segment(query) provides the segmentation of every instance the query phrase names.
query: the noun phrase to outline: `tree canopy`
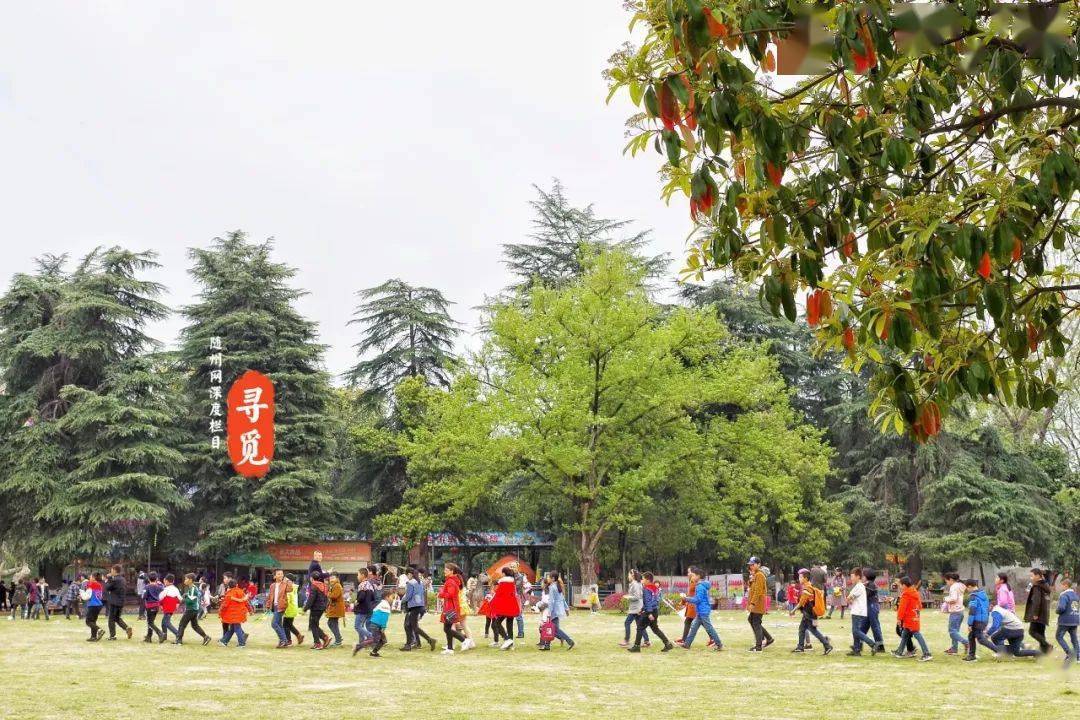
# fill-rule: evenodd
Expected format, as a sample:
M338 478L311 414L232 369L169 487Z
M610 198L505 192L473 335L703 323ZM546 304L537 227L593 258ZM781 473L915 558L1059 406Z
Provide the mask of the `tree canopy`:
M448 312L450 304L439 290L427 287L417 287L399 279L391 279L378 286L362 290L358 294L364 301L358 306L350 323L363 325L363 338L355 346L359 356L375 353L357 363L346 375L351 384L362 386L364 401L383 402L392 397L395 386L406 378L421 378L430 383L448 386L450 369L454 363L453 342L460 331Z
M829 454L814 431L800 424L787 405L786 389L773 364L758 348L726 348L724 330L712 309L664 308L648 298L643 269L623 252L608 250L586 259L584 275L561 288L533 287L526 303L508 303L495 309L489 341L472 372L462 375L449 393L434 393L427 425L415 431L405 450L416 487L406 493L404 505L376 523L382 533L403 532L414 535L440 528L483 505L512 502L523 522L572 530L583 583L595 582L597 553L606 538L641 524L658 510L653 501L666 496L682 497L667 506L700 520L700 528L689 527L680 547L691 548L706 537L727 555L738 555L749 546L777 552L804 552L808 541L824 553L830 538L845 527L833 517L839 508L821 504ZM778 537L787 540L787 551L767 544ZM768 515L772 524L755 536Z
M331 396L329 377L322 367L323 346L317 342L316 325L299 313L293 305L305 292L289 286L296 270L273 259L273 242L252 243L238 230L214 240L210 247L191 250L191 274L199 286L198 301L182 310L188 322L182 331L178 362L186 374L185 396L188 406L185 482L197 510L197 551L213 556L275 542L310 540L339 528L339 520L350 509L347 499L334 499L330 492L329 461L332 449L325 415ZM213 450L210 440L211 373L212 338L221 338L221 366L224 388L249 369L264 373L274 382L277 410L275 417L276 450L269 474L257 480L236 475L224 449Z
M1051 263L1051 248L1076 256L1078 164L1077 15L1063 0L1012 6L979 0L943 4L935 18L920 20L908 4L883 0L832 4L805 20L805 5L794 0L630 0L634 23L644 29L641 42L615 53L609 72L612 94L624 89L643 112L631 118L630 153L653 147L665 157L663 196L687 195L695 229L684 273L697 277L720 267L761 285L761 294L774 313L795 321L800 303L821 347L847 353L846 365L857 371L867 362L875 366L871 410L882 427L906 428L920 441L940 433L941 417L961 395L1036 410L1055 404L1060 386L1051 359L1063 356L1070 341L1061 324L1080 309L1075 265ZM824 67L783 91L771 80L778 52L793 52L792 34L819 26L830 34Z

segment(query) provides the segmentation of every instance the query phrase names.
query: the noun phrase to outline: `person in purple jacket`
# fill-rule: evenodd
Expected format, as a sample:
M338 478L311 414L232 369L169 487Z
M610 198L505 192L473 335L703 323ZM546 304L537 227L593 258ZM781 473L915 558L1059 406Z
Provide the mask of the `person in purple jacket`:
M683 596L687 602L695 606L696 614L682 647L689 650L699 628L704 627L706 632L713 643L714 651L719 651L723 649L722 642L710 619L711 612L710 583L705 579L703 571L697 567L690 567L689 572L690 583L695 583L695 594L691 597Z

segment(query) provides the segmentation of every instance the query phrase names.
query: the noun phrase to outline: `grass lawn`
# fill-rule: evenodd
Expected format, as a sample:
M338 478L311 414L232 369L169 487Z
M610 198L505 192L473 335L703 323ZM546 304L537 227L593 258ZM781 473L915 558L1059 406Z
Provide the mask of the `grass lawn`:
M189 639L184 647L139 642L146 625L135 621L136 639L87 644L84 624L55 617L49 622L0 619L0 717L78 720L94 717L142 720L175 710L207 714L241 709L246 717L274 717L275 713L336 718L379 714L422 718L626 717L819 718L823 717L922 718L967 717L992 711L998 716L1063 717L1080 710L1080 667L1062 670L1060 648L1049 659L996 661L982 648L980 663L964 663L941 652L947 647L946 617L927 610L923 622L935 661L926 664L884 656L845 658L849 638L848 621L822 620L823 628L839 649L830 656L792 654L796 624L785 615L767 615L766 625L778 642L763 654L746 653L752 635L743 613L723 612L713 616L727 649L721 653L706 652L702 633L691 651L658 652L658 645L635 656L615 646L622 634L622 616L575 613L563 625L579 644L573 651L536 651L536 617L528 617L525 640L512 652L500 652L485 645L454 658L427 652L401 653L401 616L395 614L384 658L351 657L352 625L343 648L314 652L306 646L278 651L267 620L254 620L245 627L253 634L246 649L201 646ZM661 624L672 637L678 637L678 619L667 615ZM435 617L427 615L424 628L436 638ZM892 615L882 614L890 647ZM219 630L215 615L203 627Z

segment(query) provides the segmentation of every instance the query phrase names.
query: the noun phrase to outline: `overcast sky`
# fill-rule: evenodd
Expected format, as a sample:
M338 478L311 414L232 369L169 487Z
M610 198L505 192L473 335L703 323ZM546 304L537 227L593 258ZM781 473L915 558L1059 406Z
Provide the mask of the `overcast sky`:
M534 182L546 186L558 176L575 204L594 203L601 216L627 218L655 231L655 249L680 259L689 225L685 201L666 208L659 196L659 156L623 157L624 121L633 109L622 96L606 107L602 72L611 53L627 38L628 17L618 0L553 0L525 5L506 2L261 2L35 2L7 4L0 32L0 258L3 283L42 253L83 254L99 244L156 250L164 267L154 275L170 289L165 301L175 309L191 301L194 288L187 274L186 250L234 228L276 239L277 258L299 269L296 284L310 291L299 309L319 323L329 369L337 374L352 364L358 328L347 326L358 290L394 277L439 288L455 303L454 316L472 330L477 314L471 309L508 282L498 248L529 233ZM171 344L183 320L175 316L153 332Z

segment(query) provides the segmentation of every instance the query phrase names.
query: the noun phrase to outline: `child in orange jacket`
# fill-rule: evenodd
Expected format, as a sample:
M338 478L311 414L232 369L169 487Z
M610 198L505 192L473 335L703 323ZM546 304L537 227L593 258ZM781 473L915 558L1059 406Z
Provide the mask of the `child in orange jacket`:
M921 632L920 615L922 604L922 600L915 583L911 578L904 576L900 581L902 590L899 600L897 612L897 618L902 630L900 644L893 654L897 658L910 657L903 651L909 639L914 639L919 645L922 651L921 662L932 661L932 656L925 640Z
M221 600L221 606L219 610L219 617L226 630L219 642L222 646L228 646L230 640L235 635L238 641L238 646L242 648L246 645L247 636L242 627L243 623L247 621L249 598L246 589L239 587L235 580L229 580L227 591Z

